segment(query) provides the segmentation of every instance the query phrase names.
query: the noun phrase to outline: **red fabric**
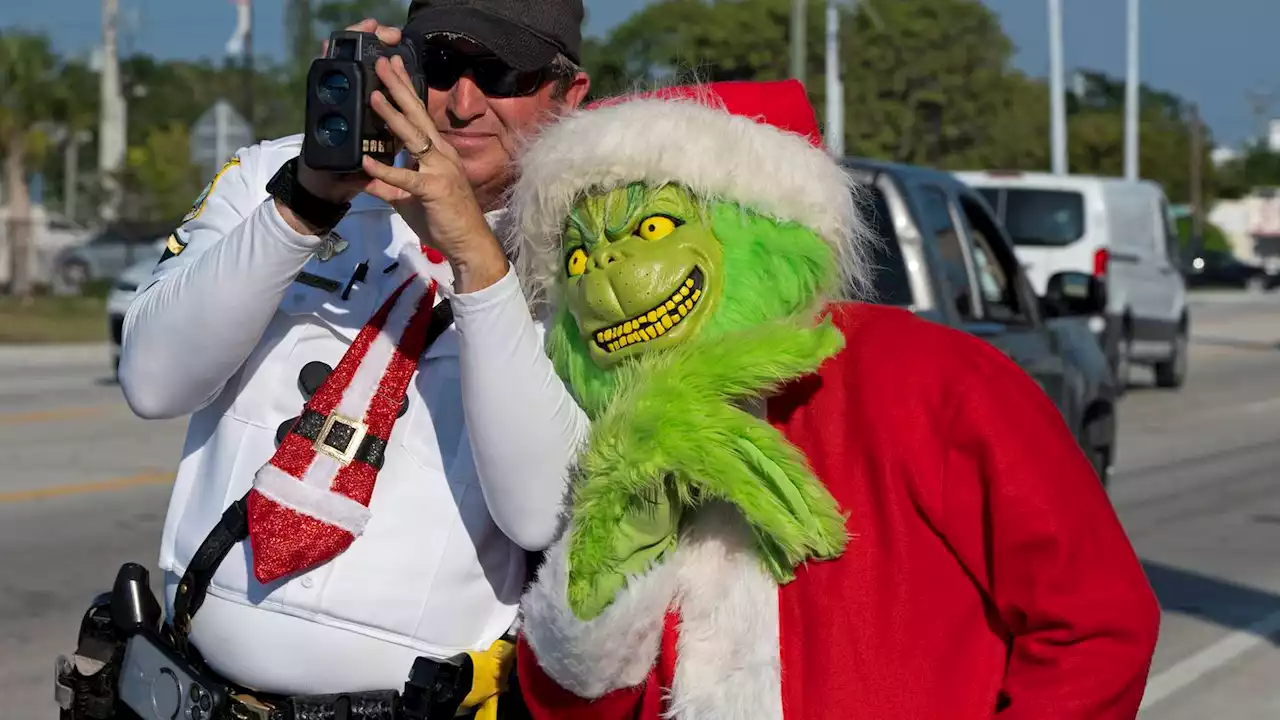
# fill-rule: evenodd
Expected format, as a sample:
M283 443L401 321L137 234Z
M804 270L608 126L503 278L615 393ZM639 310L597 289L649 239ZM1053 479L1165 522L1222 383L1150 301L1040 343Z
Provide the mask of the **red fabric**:
M563 689L542 670L534 653L522 636L518 639L516 667L521 692L533 720L659 720L664 708L664 696L674 682L679 620L678 614L671 612L666 617L658 657L646 680L635 687L619 689L594 700L581 698Z
M693 100L701 102L718 101L731 114L754 118L759 121L805 137L814 147L823 147L822 135L815 113L802 83L794 79L777 81L730 81L709 83L701 85L675 86L638 94L605 99L589 105L587 109L606 107L638 99Z
M1157 635L1160 608L1101 485L1055 407L1034 382L1000 352L979 339L927 322L899 309L848 305L832 313L847 339L846 349L812 376L793 383L769 405L770 421L803 451L849 517L850 543L841 559L800 567L796 580L779 590L784 713L789 719L856 718L987 720L1004 704L999 720L1129 720L1137 715ZM614 706L571 717L657 719L657 712L630 714ZM551 693L547 679L532 671L525 689L534 700ZM570 716L543 712L537 720Z

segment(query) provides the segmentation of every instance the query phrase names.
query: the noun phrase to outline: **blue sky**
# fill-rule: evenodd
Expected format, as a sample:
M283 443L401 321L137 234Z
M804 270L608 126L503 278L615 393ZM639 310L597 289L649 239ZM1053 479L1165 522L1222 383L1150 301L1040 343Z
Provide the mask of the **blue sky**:
M1141 56L1143 81L1178 93L1201 104L1201 113L1218 140L1231 145L1256 132L1257 126L1245 96L1251 90L1280 90L1280 65L1274 58L1280 19L1280 0L1144 0ZM132 37L133 47L164 57L220 57L233 28L235 12L231 0L119 0L127 15L137 19ZM1095 68L1119 75L1123 73L1125 57L1125 0L1063 0L1066 65ZM60 50L73 53L87 51L100 37L100 0L5 0L0 11L0 28L20 27L43 30L53 37ZM1000 16L1005 29L1019 49L1017 65L1035 76L1048 71L1045 0L984 0ZM282 0L256 0L255 5L255 44L260 52L282 48ZM643 5L644 0L587 0L589 34L600 34ZM911 0L869 0L873 2L907 2ZM1280 116L1280 93L1274 111Z

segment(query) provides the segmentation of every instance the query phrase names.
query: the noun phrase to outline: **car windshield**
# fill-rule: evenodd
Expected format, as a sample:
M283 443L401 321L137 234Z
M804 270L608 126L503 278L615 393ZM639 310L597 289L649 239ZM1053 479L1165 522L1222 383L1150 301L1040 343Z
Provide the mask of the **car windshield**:
M908 277L889 209L881 191L873 186L869 186L859 205L864 221L875 234L878 241L874 244L871 260L873 271L873 286L876 293L875 301L881 304L901 306L910 306L913 300Z
M1082 238L1085 230L1084 199L1080 193L1071 191L1014 189L1008 187L1004 192L1003 220L1007 230L1015 244L1025 246L1066 246Z

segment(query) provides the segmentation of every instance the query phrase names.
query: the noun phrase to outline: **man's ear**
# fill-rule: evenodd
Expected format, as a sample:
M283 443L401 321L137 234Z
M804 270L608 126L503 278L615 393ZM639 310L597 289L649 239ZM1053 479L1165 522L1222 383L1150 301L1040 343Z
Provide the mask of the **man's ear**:
M580 71L576 74L571 83L564 96L565 102L569 109L575 109L580 106L586 97L590 89L590 80L588 74Z

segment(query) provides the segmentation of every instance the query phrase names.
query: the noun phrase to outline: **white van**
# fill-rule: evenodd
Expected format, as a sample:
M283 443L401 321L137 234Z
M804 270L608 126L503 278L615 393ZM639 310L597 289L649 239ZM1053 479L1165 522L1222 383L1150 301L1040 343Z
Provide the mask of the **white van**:
M1178 253L1178 241L1164 192L1157 183L1114 178L1038 173L982 171L955 173L984 196L1016 245L1016 252L1036 292L1043 295L1049 276L1067 270L1088 272L1104 280L1108 297L1106 316L1099 321L1100 340L1121 386L1128 381L1130 363L1152 365L1160 387L1180 387L1187 372L1188 317L1186 288Z

